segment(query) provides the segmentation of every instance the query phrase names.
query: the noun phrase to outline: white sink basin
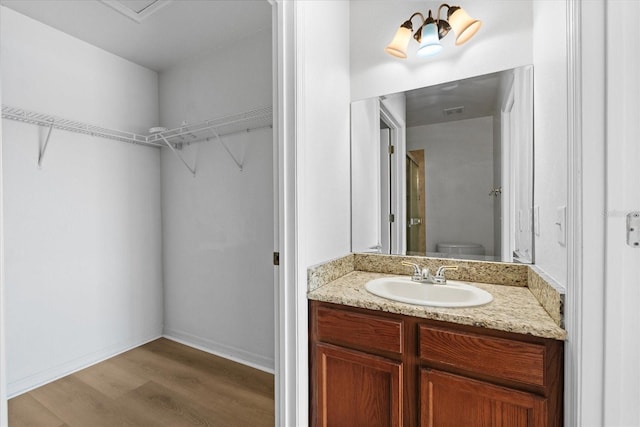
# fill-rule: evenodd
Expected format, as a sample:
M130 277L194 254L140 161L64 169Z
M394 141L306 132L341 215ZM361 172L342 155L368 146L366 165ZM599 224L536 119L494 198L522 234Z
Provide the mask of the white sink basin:
M428 306L447 307L468 307L486 304L493 300L493 296L489 293L476 287L463 283L449 280L443 285L425 284L411 281L410 277L386 277L369 281L365 286L368 292L381 297L405 303Z

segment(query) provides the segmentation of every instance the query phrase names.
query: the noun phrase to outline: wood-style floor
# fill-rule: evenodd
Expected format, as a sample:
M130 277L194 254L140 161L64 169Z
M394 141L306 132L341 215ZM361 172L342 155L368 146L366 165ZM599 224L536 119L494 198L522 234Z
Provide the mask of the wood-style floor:
M9 427L91 427L140 426L148 427L213 426L274 426L274 382L273 375L164 339L159 339L9 400Z

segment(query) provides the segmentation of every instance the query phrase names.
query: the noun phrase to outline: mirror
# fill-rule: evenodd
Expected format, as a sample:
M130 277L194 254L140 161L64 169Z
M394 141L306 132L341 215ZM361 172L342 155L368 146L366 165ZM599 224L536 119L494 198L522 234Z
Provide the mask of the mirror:
M511 262L533 263L533 66L518 68L379 97L351 102L352 251Z

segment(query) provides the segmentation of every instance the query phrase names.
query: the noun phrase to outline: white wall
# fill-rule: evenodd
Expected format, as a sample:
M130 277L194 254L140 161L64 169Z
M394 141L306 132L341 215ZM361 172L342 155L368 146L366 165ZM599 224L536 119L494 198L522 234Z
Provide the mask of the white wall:
M532 37L531 11L533 0L506 1L478 0L462 5L470 15L483 21L483 26L472 40L461 46L454 46L454 34L450 34L443 40L444 50L438 56L428 59L418 58L414 55L418 45L413 39L410 45L408 58L403 60L387 55L383 49L391 40L399 26L415 12L427 13L430 7L434 13L441 2L428 1L424 2L409 1L368 0L350 2L351 11L350 28L351 64L351 99L355 100L392 93L493 72L530 64L533 60L531 49ZM419 16L413 20L415 29L419 24Z
M350 148L349 93L350 89L348 29L349 25L349 2L324 1L304 2L304 20L301 24L305 30L304 44L298 48L301 56L302 85L298 100L301 104L304 117L300 117L301 131L298 142L303 160L300 166L303 177L303 187L300 203L304 224L306 260L304 265L312 265L350 253ZM331 31L327 31L327 22L331 27Z
M274 297L272 255L274 222L273 209L273 135L270 128L248 133L242 133L222 138L237 157L245 163L241 172L219 141L210 141L186 147L181 151L189 163L196 161L196 177L192 176L174 154L166 148L162 150L163 257L165 294L165 333L169 336L268 370L274 369ZM237 42L232 46L207 53L162 72L159 78L161 125L169 128L178 126L185 120L191 123L238 113L272 104L271 31L262 31Z
M380 163L381 159L380 148L380 107L377 97L351 103L351 233L352 237L351 248L352 252L363 252L376 251L376 247L381 245L381 219L380 204L381 200L380 181Z
M566 284L567 276L567 255L566 246L558 244L557 208L567 205L567 102L565 94L567 93L567 79L566 74L567 64L566 35L564 31L549 31L549 28L566 28L566 3L562 1L534 2L533 12L534 24L533 54L534 72L534 153L534 203L540 207L540 235L535 237L535 263L548 274L562 284Z
M488 194L493 187L493 116L483 117L407 128L407 151L425 149L425 178L426 234L427 252L436 252L436 243L478 243L485 247L485 255L493 255L493 210L494 198Z
M295 134L296 256L296 289L287 292L290 298L292 329L285 328L283 338L289 346L280 355L289 363L286 370L294 364L295 374L287 378L287 402L296 402L288 406L296 419L291 421L290 425L305 425L308 421L308 358L307 313L308 301L306 297L307 281L307 268L311 265L348 254L350 250L350 132L349 109L350 98L349 51L349 2L327 0L293 2L295 53L286 51L295 57L294 75L295 87ZM327 23L330 23L331 31L327 31Z
M12 395L160 335L162 330L162 313L160 233L160 157L157 149L53 130L41 170L37 169L38 145L45 132L35 126L6 120L3 124L3 150L6 329L8 394ZM2 100L5 104L118 129L140 131L157 122L157 74L2 7L1 22Z

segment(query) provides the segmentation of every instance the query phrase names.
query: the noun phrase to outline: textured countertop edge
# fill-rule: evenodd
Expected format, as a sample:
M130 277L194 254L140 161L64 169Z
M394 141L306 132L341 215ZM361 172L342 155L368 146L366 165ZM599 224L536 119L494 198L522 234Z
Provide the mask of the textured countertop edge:
M478 313L479 310L486 310L492 304L498 301L498 297L493 293L495 301L484 306L465 308L449 308L420 306L393 301L370 294L365 290L363 282L356 286L357 296L346 295L345 289L337 289L327 293L327 289L332 287L330 283L307 293L307 299L312 300L342 305L410 316L421 318L490 329L563 341L567 338L565 330L560 327L556 323L527 288L469 282L465 282L489 291L494 287L499 287L508 292L522 290L528 293L531 297L532 302L535 301L540 312L536 314L546 317L548 324L532 323L531 319L518 321L498 318L505 315L506 310L498 311L490 315ZM370 278L377 277L394 276L393 274L371 273L377 275ZM337 287L346 285L341 284Z
M563 289L555 280L538 268L529 267L528 288L558 326L564 327L564 316L565 294L559 288Z
M312 291L355 270L354 267L355 254L351 253L310 267L307 270L307 287L308 291Z

